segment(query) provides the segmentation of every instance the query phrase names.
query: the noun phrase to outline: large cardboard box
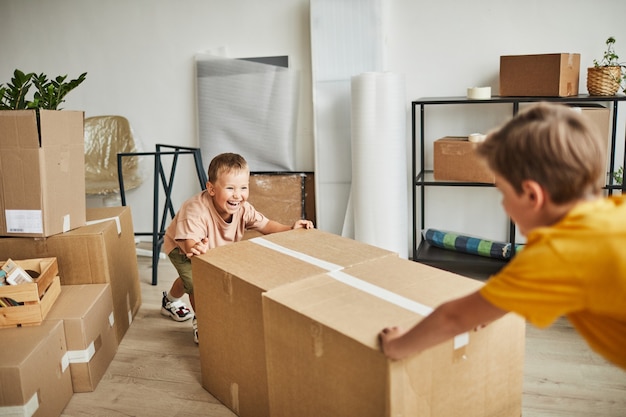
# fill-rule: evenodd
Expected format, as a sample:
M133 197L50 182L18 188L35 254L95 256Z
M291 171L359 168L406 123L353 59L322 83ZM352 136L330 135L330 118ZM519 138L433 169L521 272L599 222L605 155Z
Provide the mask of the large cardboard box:
M554 97L573 96L579 94L580 54L576 53L556 53L552 54L514 55L500 56L500 96L539 96Z
M400 361L388 360L379 349L378 334L382 328L393 325L410 328L443 302L474 292L483 284L477 281L404 259L388 257L336 272L324 274L267 291L263 296L267 367L271 416L276 417L310 417L329 416L338 417L453 416L476 417L519 417L521 413L525 327L524 320L518 316L510 314L490 324L484 329L459 336L421 353Z
M61 291L60 279L58 275L58 266L56 258L39 258L41 259L10 260L25 272L34 271L38 276L30 283L25 282L17 285L0 285L0 298L2 303L0 313L0 328L7 327L38 325L43 321L59 296ZM1 267L5 262L0 262Z
M64 233L45 238L0 238L0 259L40 257L57 257L59 272L62 285L105 283L110 283L113 298L115 325L118 342L121 342L141 304L141 293L132 219L130 207L114 207L92 208L87 209L86 217L88 222L96 222Z
M477 144L467 140L467 137L445 137L434 141L434 176L435 180L445 180L486 183L495 183L495 178L493 173L482 159L476 154L475 149Z
M74 392L90 392L95 389L117 352L118 344L114 326L113 305L110 284L85 284L83 285L64 285L61 295L50 312L46 320L63 320L67 347L72 384Z
M0 415L17 416L52 417L60 415L71 398L73 393L69 367L67 361L67 351L63 327L63 323L59 321L45 321L39 326L13 328L0 330L3 342L0 358Z
M314 174L310 172L252 172L250 176L250 196L248 201L260 212L269 218L283 224L292 225L299 219L307 219L316 222L315 203ZM245 238L260 236L260 232L248 231Z
M196 315L198 321L200 360L203 387L241 417L261 417L269 415L261 293L285 284L314 276L329 270L337 270L373 259L398 255L392 252L315 229L311 230L299 229L265 236L213 249L203 255L192 258Z
M84 113L77 111L62 111L40 110L40 135L38 131L37 120L35 110L0 110L0 236L49 236L70 230L85 224L84 133L83 125Z

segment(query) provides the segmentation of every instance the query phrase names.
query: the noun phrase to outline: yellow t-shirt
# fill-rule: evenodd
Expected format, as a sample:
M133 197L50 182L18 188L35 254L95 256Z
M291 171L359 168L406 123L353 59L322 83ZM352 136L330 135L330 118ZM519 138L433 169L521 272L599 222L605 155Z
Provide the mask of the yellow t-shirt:
M546 327L562 316L566 316L592 349L622 368L626 369L626 196L614 196L580 204L570 211L565 218L553 226L535 229L527 235L527 245L497 274L490 278L480 292L484 298L499 308L519 314L538 327Z

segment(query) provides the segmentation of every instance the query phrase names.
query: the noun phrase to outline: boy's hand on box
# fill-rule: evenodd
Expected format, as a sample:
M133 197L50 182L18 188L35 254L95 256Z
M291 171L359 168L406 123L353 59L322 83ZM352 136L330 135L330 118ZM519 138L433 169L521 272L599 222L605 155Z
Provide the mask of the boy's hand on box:
M208 249L208 238L204 238L200 241L195 243L186 254L187 257L191 258L192 256L204 254Z
M297 220L292 227L292 229L297 229L301 228L308 229L313 229L314 227L313 223L311 221L307 220Z
M406 332L398 326L384 328L379 334L379 339L381 347L382 352L388 357L392 359L399 359L400 357L393 352L392 343L393 341L403 335Z

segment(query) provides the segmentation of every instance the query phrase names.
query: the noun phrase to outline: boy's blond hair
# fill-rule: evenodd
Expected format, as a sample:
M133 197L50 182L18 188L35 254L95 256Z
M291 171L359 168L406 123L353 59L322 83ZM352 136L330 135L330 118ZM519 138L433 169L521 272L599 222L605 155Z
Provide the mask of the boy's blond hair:
M574 201L587 195L600 193L605 183L606 143L601 138L597 128L592 124L579 112L566 105L542 102L525 109L498 129L488 134L486 139L477 149L478 154L484 158L491 169L510 183L516 191L521 192L522 180L534 180L546 189L552 201L558 204Z
M223 153L214 157L209 164L208 173L208 181L214 185L221 173L233 171L242 171L240 170L248 171L249 169L247 162L241 155L233 153Z

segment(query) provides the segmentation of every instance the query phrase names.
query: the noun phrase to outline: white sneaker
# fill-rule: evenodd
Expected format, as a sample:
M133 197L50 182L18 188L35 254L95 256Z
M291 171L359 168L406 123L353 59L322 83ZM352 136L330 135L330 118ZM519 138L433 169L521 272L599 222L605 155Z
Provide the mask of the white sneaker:
M192 321L193 333L194 342L197 344L199 343L198 338L198 333L197 320L195 316L194 316Z
M163 292L162 304L161 313L162 315L171 317L174 320L180 322L188 320L193 317L190 310L185 303L179 300L175 301L170 301L167 297L167 293Z

